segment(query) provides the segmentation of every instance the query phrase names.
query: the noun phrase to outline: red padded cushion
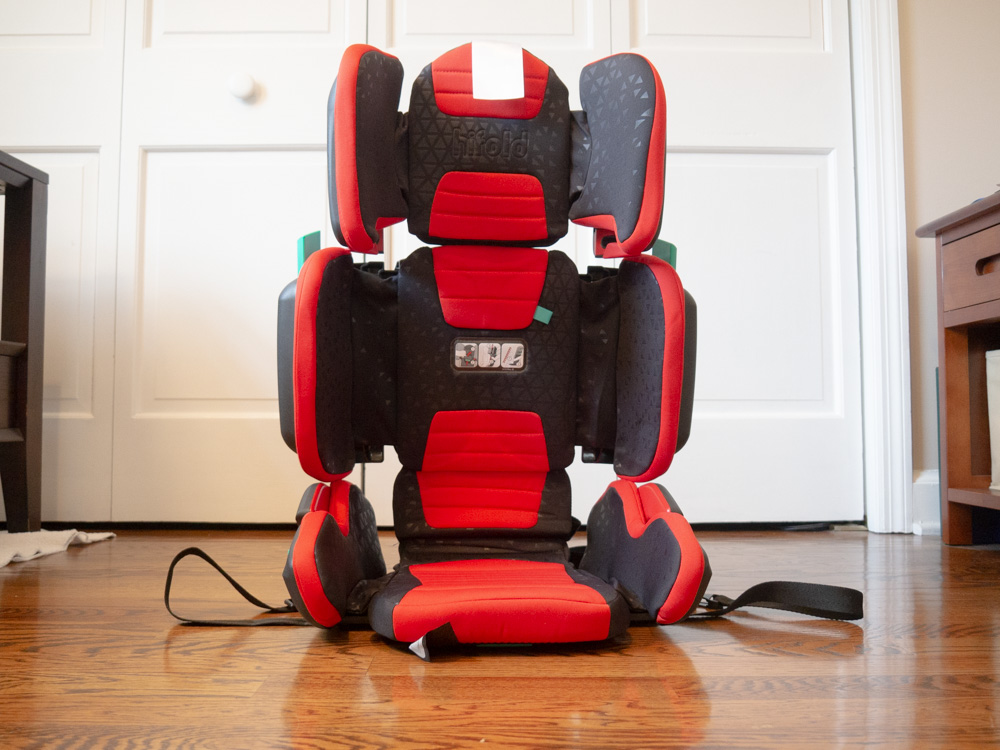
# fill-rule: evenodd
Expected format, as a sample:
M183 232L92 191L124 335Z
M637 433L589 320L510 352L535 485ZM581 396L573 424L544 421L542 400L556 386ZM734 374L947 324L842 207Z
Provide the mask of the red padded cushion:
M393 630L397 640L413 642L439 626L450 623L460 643L537 643L590 641L603 640L609 636L611 613L609 605L598 591L571 578L563 564L499 559L481 559L410 565L408 571L422 583L405 594L393 611Z
M423 470L416 473L424 517L431 528L530 528L536 525L549 465L546 442L539 414L530 412L487 410L437 412L431 422L423 463Z
M538 178L527 174L454 171L443 175L436 188L431 208L429 230L434 237L470 240L517 241L544 240L548 235L543 188ZM505 148L500 139L495 138L498 149Z
M473 468L478 471L523 471L548 472L549 466L545 437L540 416L532 412L489 410L469 410L465 411L442 411L435 414L430 427L422 467L423 471L461 471Z
M311 476L324 481L333 481L345 477L350 472L328 473L320 455L317 434L317 415L316 411L317 395L317 312L324 273L328 264L337 258L350 254L349 250L338 248L328 248L314 252L306 261L297 280L295 304L293 371L295 439L296 449L303 470Z
M344 536L348 535L350 530L349 515L350 490L352 486L349 482L337 481L330 485L321 484L317 486L310 504L310 511L320 511L328 513L333 517Z
M361 210L357 173L356 104L358 70L361 58L368 53L383 54L374 47L357 43L347 48L342 58L337 78L337 87L335 97L335 141L333 145L336 153L335 174L339 225L346 244L357 252L375 252L375 244L365 230Z
M432 63L432 76L436 103L441 112L454 116L507 118L512 119L531 119L538 115L542 105L549 73L549 66L528 52L523 50L525 93L523 98L497 100L475 99L472 95L472 44L465 44L442 55Z
M540 505L547 474L542 472L446 471L428 472L416 472L424 516L427 524L433 528L532 528L537 524Z
M548 264L548 253L545 249L462 246L447 246L433 249L434 274L444 318L448 325L458 328L505 330L523 329L531 324L544 286Z

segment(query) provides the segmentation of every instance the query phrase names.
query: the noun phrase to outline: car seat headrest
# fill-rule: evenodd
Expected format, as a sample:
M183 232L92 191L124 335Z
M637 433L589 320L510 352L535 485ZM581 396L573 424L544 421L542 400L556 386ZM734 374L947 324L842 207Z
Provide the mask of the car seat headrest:
M656 240L662 207L665 116L662 84L648 60L633 54L614 55L587 66L580 77L584 112L569 113L568 90L547 64L525 50L473 42L449 51L423 69L414 82L407 115L397 111L403 74L399 60L367 45L353 45L345 54L329 100L330 213L337 239L354 252L381 252L381 229L406 218L409 231L430 244L495 244L538 247L549 246L567 233L568 220L595 228L595 253L609 258L642 253Z
M466 44L442 55L418 75L412 89L408 119L409 138L408 230L426 242L436 244L502 243L506 245L547 246L566 234L569 205L568 189L571 163L568 92L564 85L545 63L526 51L520 50L524 96L510 99L484 99L475 97L475 80L489 79L476 68L495 61L495 57L474 54L475 44Z

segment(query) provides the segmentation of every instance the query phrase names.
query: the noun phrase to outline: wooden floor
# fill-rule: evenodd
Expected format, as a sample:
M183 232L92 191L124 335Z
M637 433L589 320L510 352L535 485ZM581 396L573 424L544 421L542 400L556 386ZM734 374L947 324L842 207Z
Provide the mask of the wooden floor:
M124 532L117 539L0 569L0 747L64 748L453 747L579 748L746 747L980 747L1000 744L998 725L1000 654L1000 550L944 547L938 539L846 531L823 533L703 533L716 575L710 591L733 594L760 580L790 578L849 585L865 591L867 617L858 624L821 621L773 612L734 615L728 621L663 627L634 627L619 641L598 647L471 648L423 662L365 630L323 632L312 628L195 628L178 626L163 609L161 585L172 554L191 544L202 546L263 599L280 603L285 596L279 574L290 534L279 532ZM175 596L179 607L192 615L249 616L244 604L209 608L208 601L236 601L203 562L182 562ZM383 540L390 565L396 552L389 537Z

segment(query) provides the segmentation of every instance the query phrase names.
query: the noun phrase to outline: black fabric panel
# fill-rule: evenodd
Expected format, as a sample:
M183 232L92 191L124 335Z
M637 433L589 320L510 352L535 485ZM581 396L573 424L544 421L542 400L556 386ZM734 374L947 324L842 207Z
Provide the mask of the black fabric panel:
M280 432L285 443L291 450L296 451L294 417L294 390L293 377L295 297L297 282L293 280L282 291L279 296L278 307L277 335L278 395Z
M570 189L570 206L577 202L586 187L590 161L590 135L586 113L582 111L571 111L571 166Z
M600 593L608 605L610 612L609 632L606 638L613 638L624 633L628 629L631 619L630 608L624 598L620 596L613 586L596 576L567 564L566 571L574 582L590 587Z
M402 64L396 59L377 51L368 51L359 61L355 98L356 155L357 173L360 208L365 231L372 240L377 242L376 220L381 217L405 217L407 211L404 197L405 185L399 182L400 170L397 161L401 155L405 160L405 148L400 152L397 143L400 129L405 129L405 118L397 112L403 76ZM327 119L328 183L332 226L337 239L343 246L347 246L339 221L336 175L337 156L335 147L336 115L335 107L337 84L335 79L328 100Z
M366 232L377 241L376 222L377 218L406 217L407 208L400 185L396 182L397 172L397 131L402 122L398 109L404 69L398 59L375 51L369 51L360 59L357 82L356 116L357 176L362 215Z
M324 271L320 289L316 315L316 433L318 452L326 471L335 474L349 472L355 464L351 401L353 361L351 327L352 278L354 273L350 255L346 254L329 261Z
M654 75L649 63L639 55L624 53L610 56L584 67L580 77L581 102L587 118L578 118L578 124L584 132L577 139L588 144L589 163L582 193L570 208L569 219L609 214L615 217L619 238L623 241L631 236L637 223L643 199L647 160L651 139L656 91Z
M374 509L357 486L351 485L349 495L349 533L347 538L356 551L355 557L359 572L357 579L351 584L352 589L358 580L373 580L385 575L386 569L379 540ZM325 585L324 570L330 571L331 575L339 575L336 560L325 564L326 560L318 551L317 561L321 577Z
M542 562L552 562L565 563L568 559L568 549L565 541L550 539L528 538L496 538L484 539L460 538L450 539L414 539L404 540L399 543L399 549L401 564L406 565L458 560L479 559L515 559Z
M585 456L589 454L596 458L613 455L616 438L617 418L616 368L619 328L618 282L615 270L598 267L589 269L587 275L582 277L580 304L580 338L577 399L577 428L576 443L583 447Z
M696 375L697 341L697 306L692 295L685 290L685 334L683 354L684 358L683 367L683 377L677 441L675 451L681 450L689 439L691 429Z
M397 289L395 272L380 271L382 263L363 265L353 274L351 326L353 343L353 380L352 413L355 447L359 455L364 455L368 449L378 449L395 443L396 427L397 314Z
M342 616L347 612L348 598L360 580L373 580L385 575L386 570L381 551L373 509L357 487L351 486L349 500L349 533L345 538L331 514L324 517L314 550L315 560L324 594ZM309 615L295 582L292 559L299 532L297 531L289 551L283 575L286 586L299 612L313 623L317 624Z
M463 240L433 237L429 234L430 212L437 185L443 175L452 171L528 174L536 177L543 187L548 237L543 240L503 243L513 245L538 247L550 245L566 234L571 160L571 131L567 89L551 69L540 113L533 119L513 119L448 116L439 110L435 101L431 68L428 64L413 83L408 118L409 142L409 177L408 181L409 231L423 241L436 244L496 244L490 240ZM486 136L501 138L508 132L513 142L527 137L529 151L524 158L508 155L469 155L463 152L460 143L483 130Z
M526 345L526 367L521 371L461 372L452 368L452 343L458 336L487 339L498 336L496 331L453 328L444 321L434 277L432 250L422 247L399 264L399 339L397 452L403 467L421 469L430 423L438 411L482 409L530 411L539 414L546 437L550 470L564 468L573 461L576 423L576 374L579 332L579 279L575 265L560 251L549 252L547 274L539 305L554 312L548 325L534 320L526 329L502 332L504 338L522 338Z
M421 585L420 581L412 574L406 566L401 566L385 587L372 599L369 609L369 621L374 631L389 639L396 640L393 625L393 611L405 595L413 589Z
M536 538L556 539L565 542L573 533L573 524L571 513L571 485L565 470L552 471L546 476L536 525L528 529L506 528L434 528L428 525L424 516L417 476L414 471L404 468L397 475L393 492L393 513L396 536L401 541L410 539L471 540L490 540L487 544L494 545L494 539L504 537L511 539ZM470 498L470 505L475 502Z
M659 437L661 411L665 324L662 296L653 271L644 264L632 261L622 263L618 273L620 309L620 326L617 362L617 433L615 449L615 472L621 476L636 476L648 469L653 459Z
M623 587L641 602L643 606L654 618L672 590L680 567L681 548L669 527L661 518L654 521L637 540L629 534L626 523L622 498L614 488L609 488L592 510L587 523L587 549L579 567L615 586Z

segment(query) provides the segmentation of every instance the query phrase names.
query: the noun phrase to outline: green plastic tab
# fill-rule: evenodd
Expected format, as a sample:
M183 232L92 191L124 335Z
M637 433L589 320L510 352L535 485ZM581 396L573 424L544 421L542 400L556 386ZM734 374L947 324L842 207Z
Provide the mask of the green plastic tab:
M300 271L309 255L320 249L321 243L321 233L317 231L299 238L297 243L298 253L298 267Z
M657 239L652 246L652 254L657 257L665 261L673 267L676 268L677 247L673 244L663 240Z
M539 305L534 312L533 319L546 325L550 323L553 313L552 311Z

